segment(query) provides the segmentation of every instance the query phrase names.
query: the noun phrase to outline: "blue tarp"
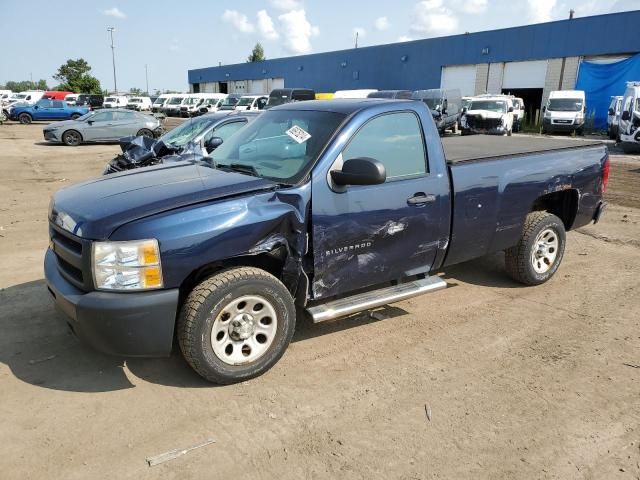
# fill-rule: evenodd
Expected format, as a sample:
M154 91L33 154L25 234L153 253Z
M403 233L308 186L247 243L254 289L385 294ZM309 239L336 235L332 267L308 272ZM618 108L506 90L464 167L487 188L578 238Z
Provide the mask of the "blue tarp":
M588 115L595 111L594 129L605 130L606 126L608 109L612 96L623 96L628 81L640 81L640 53L627 59L615 63L603 64L588 62L582 62L580 66L576 89L585 91Z

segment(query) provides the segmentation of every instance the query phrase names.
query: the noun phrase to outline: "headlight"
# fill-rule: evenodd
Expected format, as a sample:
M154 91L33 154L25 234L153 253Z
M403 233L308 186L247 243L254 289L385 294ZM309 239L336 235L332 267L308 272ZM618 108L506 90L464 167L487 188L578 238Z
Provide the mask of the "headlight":
M123 290L130 291L163 288L163 283L159 247L156 239L145 240L114 242L94 242L92 250L92 270L96 289L105 290Z

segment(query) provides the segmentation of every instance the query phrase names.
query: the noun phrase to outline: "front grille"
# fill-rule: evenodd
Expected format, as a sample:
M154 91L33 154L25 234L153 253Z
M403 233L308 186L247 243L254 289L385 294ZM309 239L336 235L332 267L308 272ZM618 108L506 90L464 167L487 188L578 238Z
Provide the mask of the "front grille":
M90 241L82 239L62 229L56 225L50 222L49 226L50 246L56 257L59 272L71 283L78 288L82 290L87 291L92 289L92 282L90 266L91 245Z
M469 128L478 129L486 129L484 130L495 129L503 124L500 118L483 118L482 116L472 115L466 115L467 124Z
M571 120L553 120L553 123L556 124L571 124L574 122Z

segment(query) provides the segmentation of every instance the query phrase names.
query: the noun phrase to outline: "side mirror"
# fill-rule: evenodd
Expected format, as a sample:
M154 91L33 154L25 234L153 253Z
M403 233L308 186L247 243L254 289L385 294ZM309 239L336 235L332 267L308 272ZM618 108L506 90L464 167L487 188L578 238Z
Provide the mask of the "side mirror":
M629 121L630 119L630 112L628 111L624 111L621 116L621 120L625 121Z
M462 114L463 112L463 114L467 112L468 111L468 107L463 107L461 111Z
M514 109L513 107L509 107L508 112L511 113L515 110Z
M331 178L336 185L375 185L384 183L386 179L386 171L384 165L379 161L372 158L363 157L346 160L343 165L341 170L334 170L330 172Z
M613 108L609 108L608 111L608 115L615 115L615 112Z
M93 120L89 120L86 122L90 125L91 125L95 122Z
M205 149L206 149L208 153L210 153L217 148L223 143L223 139L219 137L211 137L205 144Z

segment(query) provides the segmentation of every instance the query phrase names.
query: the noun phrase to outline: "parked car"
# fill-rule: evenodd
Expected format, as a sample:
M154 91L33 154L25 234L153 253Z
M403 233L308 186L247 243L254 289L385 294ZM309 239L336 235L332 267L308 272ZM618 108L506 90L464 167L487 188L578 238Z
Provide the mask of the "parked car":
M86 107L69 106L65 101L57 100L48 100L44 99L39 101L34 105L17 106L11 109L9 117L12 120L16 120L23 124L29 124L33 121L52 120L63 120L76 119L85 114L90 110Z
M582 135L584 126L586 109L585 92L576 90L563 90L561 91L551 91L547 103L543 107L543 113L542 133L547 133L568 132Z
M618 132L618 140L624 152L631 153L640 151L640 82L627 82L627 86L623 97Z
M270 92L266 109L275 106L298 101L316 100L316 94L314 90L301 88L282 88L280 89L275 89Z
M71 106L76 105L77 100L79 96L79 94L78 94L70 93L72 94L68 94L64 97L64 101L68 103L67 104Z
M516 132L520 131L524 119L525 111L525 107L523 98L513 97L512 95L513 114L513 131Z
M470 105L461 118L462 135L478 134L499 135L504 135L511 136L513 129L513 105L510 97L503 95L480 95L482 96L473 97Z
M378 91L375 89L358 89L354 90L342 90L336 91L333 95L332 99L349 99L366 98L369 94Z
M180 109L185 103L188 98L188 94L180 94L176 95L172 95L163 108L161 112L168 116L179 116Z
M382 91L371 92L366 98L377 98L398 99L411 99L413 92L409 90L380 90Z
M211 96L205 99L203 103L199 108L197 114L200 115L217 112L221 107L228 96L227 94L219 94L211 94Z
M130 97L127 104L126 108L133 110L140 111L150 111L152 107L152 103L149 97L139 96L141 97Z
M235 107L239 101L242 96L241 94L231 93L233 94L228 94L227 98L225 98L219 108L220 111L229 110L235 110Z
M431 112L438 130L441 135L448 129L457 134L458 121L460 116L461 104L461 98L460 91L456 89L445 90L441 89L429 89L427 90L418 90L413 92L412 98L423 102L427 105Z
M96 94L81 94L77 96L76 103L77 106L87 106L91 108L91 109L95 109L102 108L104 101L104 96Z
M73 93L74 92L62 91L45 91L43 97L42 95L42 99L55 100L65 100L66 96Z
M103 174L115 173L120 171L179 161L198 161L209 155L232 135L252 121L257 118L258 112L238 112L222 112L204 115L190 121L185 122L161 136L156 140L146 137L127 137L120 140L120 145L123 153L114 158L106 167Z
M263 110L267 104L269 97L265 95L243 95L235 106L235 110L254 111Z
M65 314L73 332L97 349L116 355L167 356L176 338L187 362L205 379L222 384L244 381L264 373L282 357L295 331L296 309L305 310L314 322L329 320L446 287L445 281L435 274L446 267L504 249L506 271L516 280L529 286L545 283L559 270L565 248L565 231L599 221L604 210L603 196L609 172L608 148L599 142L541 138L454 137L442 144L430 111L423 102L367 99L291 103L267 110L216 149L208 162L184 162L151 167L142 172L122 172L70 186L53 195L48 214L50 239L44 262L46 289Z
M10 90L2 89L0 89L0 104L6 100L8 100L11 96L14 93Z
M17 93L12 94L9 100L16 100L16 102L30 104L28 105L33 105L43 97L45 91L37 91L25 91Z
M162 112L164 107L169 100L172 96L171 94L164 94L160 95L153 101L152 106L152 112L156 113L160 113Z
M162 130L159 120L150 115L124 109L103 109L92 111L76 119L54 123L42 128L45 140L55 142L60 142L70 146L76 146L82 143L95 142L113 142L130 135L156 137L162 135Z
M104 98L103 104L103 108L125 108L128 104L128 97L119 95L111 95L113 96L108 96Z
M610 104L608 109L607 126L607 133L610 139L617 139L618 135L618 129L621 111L623 96L612 96Z

